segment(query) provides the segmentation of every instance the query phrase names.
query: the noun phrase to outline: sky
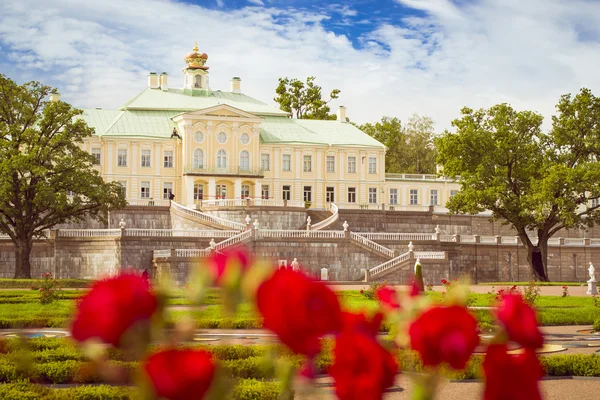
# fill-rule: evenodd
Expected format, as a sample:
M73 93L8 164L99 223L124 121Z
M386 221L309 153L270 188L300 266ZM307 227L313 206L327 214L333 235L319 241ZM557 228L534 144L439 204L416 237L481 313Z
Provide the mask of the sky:
M183 56L198 42L201 51L209 55L211 89L229 91L231 77L241 76L242 92L272 105L279 76L303 79L313 75L325 94L336 88L341 90L340 98L331 102L332 110L343 104L350 120L360 123L377 121L384 115L406 120L415 113L433 118L438 132L451 128L451 121L459 117L461 107L482 108L505 102L516 108L537 111L545 116L547 128L560 94L577 93L582 86L600 96L600 0L381 0L377 1L257 0L114 0L92 1L70 0L21 0L0 2L0 72L21 84L34 79L59 89L62 99L80 108L117 108L146 87L148 72L168 72L170 87L182 87Z

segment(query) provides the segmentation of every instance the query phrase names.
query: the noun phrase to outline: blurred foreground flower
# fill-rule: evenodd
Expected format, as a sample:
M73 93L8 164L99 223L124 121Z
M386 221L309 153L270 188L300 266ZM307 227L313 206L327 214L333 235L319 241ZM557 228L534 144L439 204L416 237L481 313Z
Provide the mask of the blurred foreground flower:
M400 308L400 305L396 289L390 286L383 286L377 290L376 294L377 298L382 305L387 309L396 310Z
M364 313L359 313L343 312L343 330L350 330L364 333L371 336L376 337L379 331L384 318L383 314L381 312L377 312L370 318Z
M125 273L118 276L95 282L88 293L82 297L78 304L72 327L72 336L75 340L83 342L89 339L98 339L103 342L118 347L121 343L122 336L136 323L149 320L156 311L158 306L157 298L149 289L147 281L139 275L131 273Z
M448 363L453 368L459 370L464 368L479 342L479 338L476 319L464 308L459 306L451 306L449 307L434 307L424 312L410 325L409 332L411 348L419 353L425 366L437 366L444 362Z
M310 279L301 272L284 269L277 269L273 275L259 286L256 298L258 309L264 319L264 327L274 332L284 344L297 354L302 354L311 358L317 355L321 349L320 339L325 335L340 332L343 325L343 320L340 305L336 294L329 288L321 282Z
M543 337L541 332L538 327L535 310L530 305L525 302L520 294L510 294L502 296L496 315L498 319L504 327L508 335L509 339L525 347L534 349L542 347L543 343Z
M340 400L381 400L384 390L393 385L398 366L392 354L385 349L370 332L366 332L361 329L362 324L355 324L346 327L341 334L337 336L334 349L334 364L330 367L329 372L335 382L336 394Z
M538 382L543 375L543 369L533 349L525 349L524 353L511 355L507 353L507 346L504 344L493 344L488 347L483 364L483 368L485 376L486 384L484 395L484 400L503 400L507 399L516 400L541 400Z
M215 374L216 366L211 353L201 350L168 349L150 355L144 363L144 369L152 385L155 397L171 400L203 399L210 389Z

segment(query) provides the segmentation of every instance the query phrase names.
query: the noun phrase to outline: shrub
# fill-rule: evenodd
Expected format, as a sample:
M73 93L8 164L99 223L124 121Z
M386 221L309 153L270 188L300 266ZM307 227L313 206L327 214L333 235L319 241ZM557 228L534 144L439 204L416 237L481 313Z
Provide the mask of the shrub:
M600 319L599 319L595 320L595 321L593 325L593 330L597 332L600 332Z
M415 284L420 292L424 292L424 282L422 272L422 267L420 262L417 262L415 266L414 279Z
M239 380L238 386L236 385L231 396L232 399L237 400L278 400L281 392L281 386L277 382L273 382L251 379Z
M56 279L55 280L51 273L43 273L42 276L42 280L38 281L37 289L40 294L39 300L41 304L50 304L62 297L60 289L60 285Z
M369 289L365 290L362 290L361 293L364 297L370 300L376 300L377 298L377 291L381 288L387 286L387 281L386 283L385 281L380 283L376 282L370 284Z

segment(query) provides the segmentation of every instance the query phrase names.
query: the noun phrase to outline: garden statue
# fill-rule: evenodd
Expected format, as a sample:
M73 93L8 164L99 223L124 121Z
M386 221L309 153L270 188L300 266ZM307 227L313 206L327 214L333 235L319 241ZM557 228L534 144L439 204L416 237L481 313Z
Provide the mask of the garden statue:
M409 252L413 252L414 250L414 246L411 240L408 245L408 250Z
M126 225L126 223L122 217L119 223L119 227L122 229L125 229Z
M588 289L586 293L590 295L595 295L594 296L598 294L596 277L595 276L595 269L592 263L590 261L588 270L590 278L587 282L588 284Z
M311 225L311 218L309 215L307 218L307 225Z
M596 281L595 274L595 269L591 261L589 264L588 273L589 271L590 280L587 282L592 282Z
M215 245L216 245L216 243L214 239L215 238L211 238L211 241L209 243L210 248L213 249L214 249Z
M297 260L297 258L294 258L291 264L292 270L294 271L298 271L299 269L299 264Z
M435 233L438 234L442 233L441 232L441 228L440 230L439 225L436 225L435 229Z
M246 225L248 225L249 226L251 222L251 219L249 215L247 215L245 219Z
M344 221L343 226L342 224L344 231L347 231L349 226L350 225L346 222L348 221Z
M257 219L256 218L253 224L255 230L258 230L259 228L259 223Z

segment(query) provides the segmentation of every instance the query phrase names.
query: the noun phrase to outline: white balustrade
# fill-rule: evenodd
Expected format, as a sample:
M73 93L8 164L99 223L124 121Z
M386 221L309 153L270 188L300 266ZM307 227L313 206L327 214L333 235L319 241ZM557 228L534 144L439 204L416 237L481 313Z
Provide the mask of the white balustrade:
M415 212L429 212L429 206L417 205L387 205L386 208L387 209L391 211L396 211Z
M124 230L124 236L143 237L183 237L206 238L228 238L239 233L239 231L223 230L194 230L190 229L186 230L182 229L146 229L128 228Z
M287 203L287 207L295 207L304 208L305 206L305 205L304 201L298 200L288 200Z
M202 200L200 203L201 207L244 207L248 204L246 199L213 199L211 200Z
M358 232L354 233L368 239L376 241L378 240L389 241L430 241L436 239L436 235L429 233L392 233L370 232Z
M381 273L400 264L405 261L410 260L410 252L406 252L396 257L377 266L370 269L369 274L371 277Z
M154 250L153 253L153 258L167 258L171 256L171 250L169 249L165 250Z
M463 243L476 243L476 241L475 236L471 235L461 235L460 240Z
M160 206L165 207L170 205L170 201L169 200L161 199L137 199L133 200L128 200L128 205L137 206Z
M440 235L440 241L443 242L456 242L457 238L457 236L453 235L444 234Z
M392 258L394 257L394 251L379 244L357 234L353 232L350 232L350 237L351 239L360 243L370 248L375 250Z
M335 231L295 230L276 230L266 229L257 231L257 237L264 238L301 238L324 239L341 239L345 238L344 231Z
M480 243L483 244L496 244L496 237L494 236L481 236L480 239Z
M434 251L417 251L419 252L414 252L414 257L422 260L431 259L446 259L446 252Z
M61 229L57 231L59 237L117 237L121 235L121 229Z
M564 245L575 246L584 246L585 244L585 239L577 238L564 238Z
M548 245L551 246L559 246L560 244L560 239L558 238L552 238L548 239ZM531 238L531 240L533 243L537 242L537 238Z
M518 241L517 237L511 236L504 236L502 237L501 238L501 244L517 245Z
M175 202L171 202L171 206L177 210L185 213L201 220L239 230L244 230L247 226L244 224L228 220L208 214L195 210L190 209L179 204Z
M590 246L600 246L600 239L590 239Z
M330 210L333 214L321 222L312 225L312 230L320 230L330 226L331 225L338 220L339 217L338 208L334 203L330 203Z
M180 258L193 257L206 257L210 256L211 252L210 249L176 249L176 257Z
M231 246L246 240L250 239L252 235L252 231L251 230L247 230L229 238L215 245L214 248L215 251L222 250L227 247ZM207 249L210 250L210 247Z

